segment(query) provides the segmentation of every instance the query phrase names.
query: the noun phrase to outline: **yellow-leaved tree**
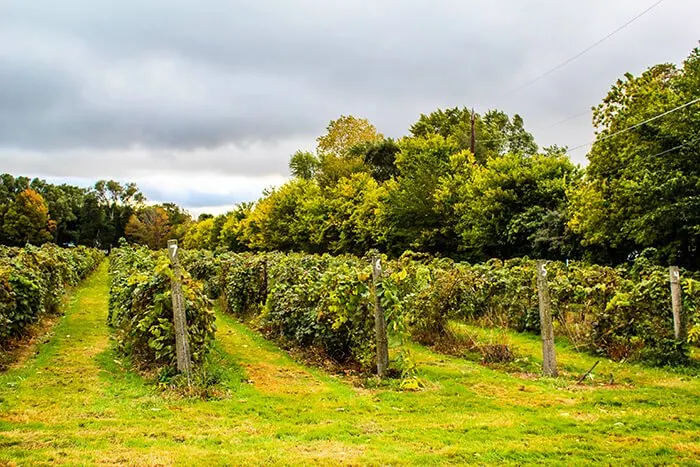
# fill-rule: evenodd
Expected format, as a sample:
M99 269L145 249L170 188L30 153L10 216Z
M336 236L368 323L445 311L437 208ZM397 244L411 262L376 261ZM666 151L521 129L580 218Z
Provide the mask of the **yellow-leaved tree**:
M341 115L338 119L331 121L327 127L327 133L317 139L317 151L320 166L317 172L317 177L321 186L331 186L341 178L348 177L354 173L366 170L362 156L354 153L351 149L363 144L382 141L384 137L367 119Z
M51 241L52 237L50 229L56 224L50 221L47 204L42 196L34 190L28 188L17 194L14 201L9 207L3 218L1 231L6 237L2 243L21 246L27 243L40 244Z
M171 234L171 227L167 213L163 208L151 206L141 209L138 213L131 216L125 228L125 234L129 240L146 245L152 249L160 249L165 247Z

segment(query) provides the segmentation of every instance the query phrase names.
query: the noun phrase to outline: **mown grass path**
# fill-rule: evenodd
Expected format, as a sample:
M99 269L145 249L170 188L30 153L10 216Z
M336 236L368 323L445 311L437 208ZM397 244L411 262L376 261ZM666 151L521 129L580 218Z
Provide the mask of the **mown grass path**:
M601 364L624 384L611 387L578 387L563 379L549 380L509 374L468 361L442 356L416 345L413 350L427 389L415 393L355 388L342 379L297 364L285 353L229 317L219 314L215 359L222 364L222 378L229 395L219 400L182 399L165 394L124 367L112 350L106 325L108 286L106 263L71 296L66 315L54 329L52 338L26 363L0 376L0 464L80 464L181 465L418 464L518 464L541 463L573 465L591 463L640 465L666 463L695 466L700 458L700 381L697 375L683 375L629 365ZM585 368L592 359L562 347L560 360L573 371ZM535 360L538 347L536 336L512 336L517 351Z

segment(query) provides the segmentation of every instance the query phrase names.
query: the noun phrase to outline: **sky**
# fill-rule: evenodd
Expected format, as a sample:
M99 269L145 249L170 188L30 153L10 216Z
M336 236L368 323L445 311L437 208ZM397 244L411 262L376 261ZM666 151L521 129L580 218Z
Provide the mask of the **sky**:
M330 120L349 114L369 119L385 136L402 137L422 113L454 106L474 107L479 113L494 108L520 114L540 145L578 146L594 139L590 108L600 102L614 82L628 72L638 74L656 63L680 63L700 41L700 0L665 0L630 25L579 58L525 87L529 82L598 41L652 5L658 0L440 0L424 1L402 0L117 0L0 0L0 171L87 186L102 178L135 182L152 202L176 202L194 214L226 212L237 202L256 200L265 188L282 184L289 178L288 159L297 150L312 150ZM586 165L585 148L571 153L572 161Z

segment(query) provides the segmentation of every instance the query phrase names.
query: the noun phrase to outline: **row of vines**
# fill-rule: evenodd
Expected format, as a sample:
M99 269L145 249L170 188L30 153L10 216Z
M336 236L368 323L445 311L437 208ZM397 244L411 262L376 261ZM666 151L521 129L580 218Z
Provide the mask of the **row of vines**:
M61 248L55 245L47 244L40 247L28 246L21 248L0 246L0 349L6 348L14 340L25 334L29 326L36 322L44 315L58 312L62 298L68 288L76 285L98 266L105 255L99 250L85 247Z
M185 264L194 276L204 281L207 292L211 297L221 296L227 311L242 318L249 319L270 337L290 346L318 348L337 361L353 360L368 369L372 367L375 355L371 268L366 257L269 253L263 254L216 253L199 251L185 255ZM384 260L384 276L377 289L393 335L436 346L452 341L449 320L460 320L486 326L507 328L523 332L540 332L535 261L527 259L496 260L474 265L408 254L396 260ZM631 264L615 268L585 264L548 262L548 279L557 335L566 336L578 349L617 360L643 361L661 365L687 362L689 354L687 342L674 339L668 270L651 264L643 256ZM691 343L700 340L700 279L698 274L682 270L683 312Z
M208 251L186 251L181 253L188 330L194 363L203 361L212 343L215 329L210 299L220 299L225 311L248 322L285 348L311 349L341 364L358 366L367 372L375 368L374 287L369 259L350 256L313 255L292 253L215 253ZM539 320L535 261L527 259L495 260L475 265L407 254L398 259L382 261L384 272L375 289L384 310L400 370L409 371L411 364L402 342L407 339L448 350L455 339L450 323L451 319L524 332L539 332ZM548 281L557 334L567 337L578 349L617 360L644 361L662 365L688 362L688 342L674 339L668 271L641 258L632 264L615 268L578 263L548 262ZM172 273L166 252L124 247L113 251L110 266L111 281L109 322L113 326L121 350L145 367L174 369L176 363L170 282ZM700 278L694 273L682 270L683 311L691 343L700 339Z
M171 288L172 266L165 250L153 251L145 247L127 247L122 244L121 248L113 249L110 255L110 287L108 324L113 327L118 350L129 357L135 366L144 370L161 370L163 376L174 374L176 366L175 333L174 327ZM196 366L205 360L213 342L216 328L210 299L205 295L201 282L194 280L184 271L182 283L191 357Z
M313 349L340 363L358 365L365 371L375 367L376 345L375 341L373 287L370 264L367 259L350 256L339 256L271 253L255 255L251 254L229 254L217 255L210 252L187 252L182 261L194 276L204 281L206 290L212 298L220 297L227 312L250 322L271 339L288 348ZM444 313L443 297L430 293L437 276L430 266L411 261L385 263L385 276L377 288L393 342L397 349L400 370L410 373L410 360L405 348L400 345L407 337L429 344L447 333L448 314Z

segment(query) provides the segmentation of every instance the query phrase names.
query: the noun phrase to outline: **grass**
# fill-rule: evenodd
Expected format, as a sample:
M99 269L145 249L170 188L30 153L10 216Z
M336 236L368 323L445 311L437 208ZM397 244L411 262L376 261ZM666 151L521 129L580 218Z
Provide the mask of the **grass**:
M557 356L564 375L555 379L540 378L529 371L485 367L477 362L440 355L416 344L411 349L427 388L419 392L359 388L340 377L298 364L284 352L234 320L219 313L217 341L212 360L219 368L227 396L217 400L184 399L166 394L126 368L112 350L106 325L108 284L105 264L70 297L65 316L57 323L50 341L40 344L35 355L0 377L0 464L207 464L287 465L310 464L590 464L664 464L697 465L700 454L700 378L695 374L601 361L587 385L572 384L596 359L578 352L559 341ZM540 345L536 336L509 334L490 337L490 331L456 324L456 329L483 341L506 338L513 347L523 369L537 368ZM617 384L608 386L610 373Z

